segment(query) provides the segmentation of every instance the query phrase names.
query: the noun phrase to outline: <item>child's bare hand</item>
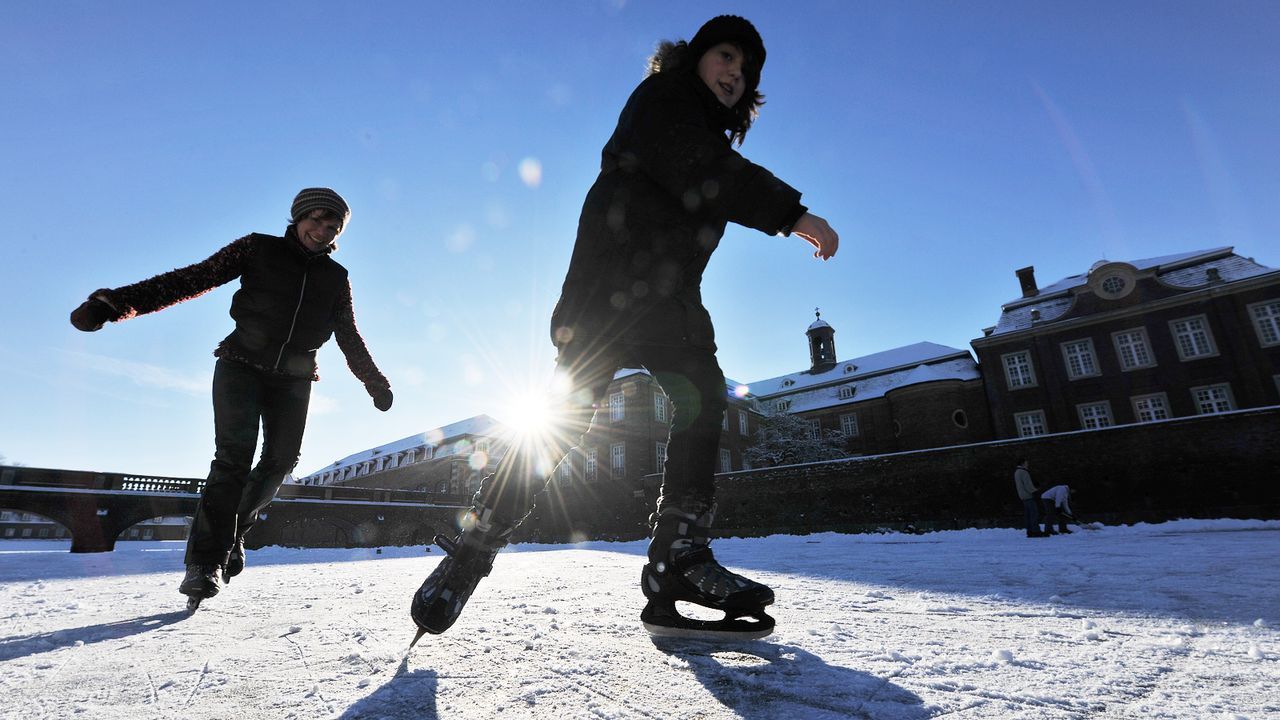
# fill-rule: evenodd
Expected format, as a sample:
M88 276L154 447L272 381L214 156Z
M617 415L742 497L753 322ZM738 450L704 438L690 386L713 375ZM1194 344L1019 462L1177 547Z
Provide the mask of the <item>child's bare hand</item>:
M834 256L838 249L839 237L835 230L823 218L807 212L796 222L792 229L792 233L799 235L812 245L815 249L814 257L826 260Z

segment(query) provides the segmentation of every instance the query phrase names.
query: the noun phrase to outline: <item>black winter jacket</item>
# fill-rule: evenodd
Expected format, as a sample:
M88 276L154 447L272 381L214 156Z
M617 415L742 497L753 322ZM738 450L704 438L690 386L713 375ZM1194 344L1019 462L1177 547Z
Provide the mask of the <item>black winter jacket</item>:
M551 334L557 347L570 342L623 342L631 344L690 345L715 349L713 326L701 299L700 284L705 267L730 221L771 234L786 230L805 212L797 191L732 149L724 131L729 125L725 108L697 75L682 69L652 74L637 87L622 110L616 129L602 151L601 172L584 201L571 263L552 319Z
M356 328L347 271L326 253L312 254L303 247L291 229L282 237L254 233L234 241L200 263L176 269L128 286L99 290L92 294L115 308L121 320L156 311L198 296L239 277L241 287L233 296L230 313L237 326L214 350L215 356L236 360L282 374L317 379L315 353L334 333L353 373L371 391L390 386L378 370Z

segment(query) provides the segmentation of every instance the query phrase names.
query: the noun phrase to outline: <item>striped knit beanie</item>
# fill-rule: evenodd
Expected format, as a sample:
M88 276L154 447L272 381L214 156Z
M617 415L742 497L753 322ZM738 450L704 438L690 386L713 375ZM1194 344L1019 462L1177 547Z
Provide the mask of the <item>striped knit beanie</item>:
M335 213L340 218L343 228L348 222L351 215L351 210L343 198L331 188L306 188L299 192L293 201L291 209L291 218L295 223L304 218L313 210L321 209Z

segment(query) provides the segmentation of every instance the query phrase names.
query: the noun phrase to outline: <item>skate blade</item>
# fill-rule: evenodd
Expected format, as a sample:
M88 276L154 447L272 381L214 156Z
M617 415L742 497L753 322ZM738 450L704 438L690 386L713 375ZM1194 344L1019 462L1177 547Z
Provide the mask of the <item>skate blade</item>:
M704 628L677 627L644 622L643 626L653 636L666 638L698 640L716 642L728 642L754 640L766 637L773 633L774 626L762 624L760 628L748 630L719 630Z
M411 649L415 646L422 637L427 634L427 630L419 627L412 641L410 642L409 647Z
M186 605L186 611L189 613L194 613L198 608L203 598L191 596L189 596Z

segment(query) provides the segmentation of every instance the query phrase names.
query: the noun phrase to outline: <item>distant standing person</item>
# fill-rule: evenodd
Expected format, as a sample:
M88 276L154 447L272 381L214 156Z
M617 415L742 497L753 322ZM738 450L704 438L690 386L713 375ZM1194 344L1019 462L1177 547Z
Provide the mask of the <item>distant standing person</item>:
M1053 525L1058 524L1057 532L1061 534L1071 534L1067 524L1068 519L1074 520L1074 515L1068 502L1073 490L1066 484L1060 484L1049 488L1041 493L1041 502L1045 513L1044 522L1044 535L1054 535Z
M1037 497L1037 490L1029 471L1029 460L1021 459L1015 469L1014 478L1015 487L1018 495L1024 506L1026 533L1029 538L1047 536L1040 530L1039 523L1040 518Z
M298 193L291 206L291 219L283 237L254 233L231 242L204 261L119 288L97 290L71 314L71 323L81 331L98 331L107 321L119 321L154 312L201 295L238 277L241 287L233 296L230 311L236 329L217 346L212 391L216 453L192 523L185 557L186 573L178 590L189 597L188 608L194 610L202 599L218 594L221 584L244 570L244 537L298 461L313 381L318 380L315 352L334 335L352 373L363 383L378 410L387 411L394 401L389 383L376 366L356 327L347 270L330 257L352 214L345 200L329 188L307 188ZM264 432L261 460L253 467L260 423Z
M839 237L824 219L808 211L799 192L732 149L744 139L763 100L757 89L766 55L762 39L750 21L726 14L707 21L689 41L663 42L650 60L649 75L632 92L602 153L600 171L583 204L575 244L559 302L552 314L551 338L558 351L561 425L543 452L558 462L587 430L618 367L643 367L653 374L674 406L662 484L640 588L649 600L640 619L653 634L716 637L761 637L770 633L775 623L762 609L774 601L773 589L731 572L718 563L709 546L715 506L714 474L723 413L728 405L725 378L716 359L713 326L701 296L702 275L729 222L773 235L795 235L809 244L815 257L827 260L836 254ZM449 556L441 560L413 598L411 613L421 632L439 633L449 629L548 479L535 470L537 452L509 452L475 494L472 521L456 539L438 538ZM696 620L677 613L678 600L725 611L723 620Z

